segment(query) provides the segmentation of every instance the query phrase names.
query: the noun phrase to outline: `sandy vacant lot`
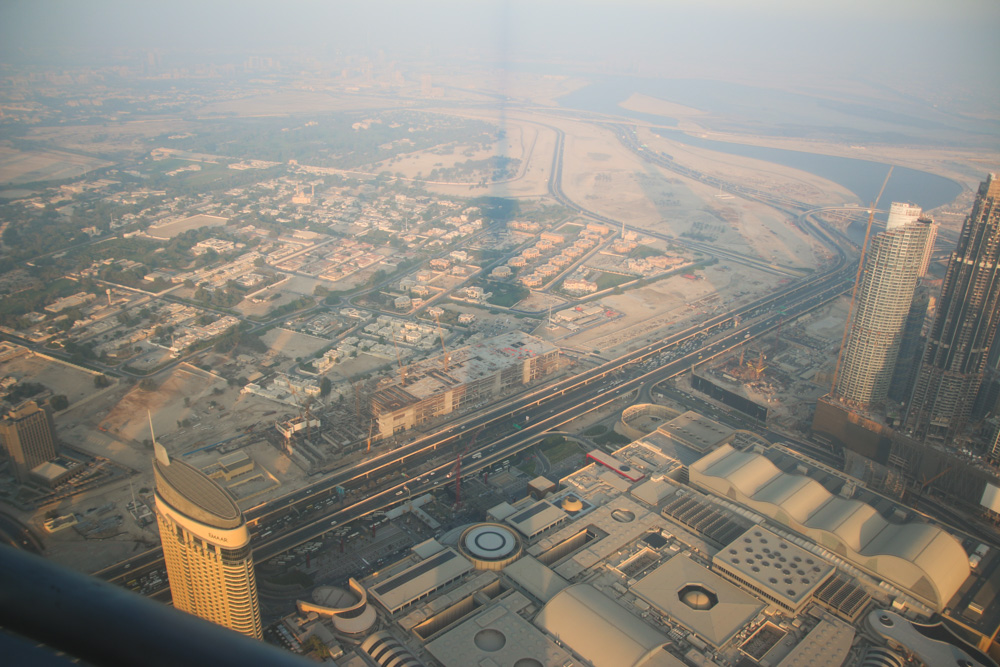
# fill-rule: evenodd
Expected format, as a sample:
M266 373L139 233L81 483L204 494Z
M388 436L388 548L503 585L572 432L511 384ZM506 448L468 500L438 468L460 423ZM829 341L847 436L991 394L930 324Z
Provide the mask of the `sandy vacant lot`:
M429 190L444 196L461 196L466 197L482 195L513 197L540 197L548 194L548 185L557 138L557 129L545 118L532 114L513 112L501 119L492 109L473 112L463 112L461 116L497 123L507 131L508 139L503 146L495 146L493 151L480 156L504 155L522 160L517 175L510 179L490 184L484 188L463 183L455 184L422 181L416 177L420 172L425 178L430 171L425 165L443 161L442 157L429 152L420 153L422 168L416 168L410 163L397 163L392 166L393 171L400 171L406 176L424 184Z
M624 314L623 317L562 339L561 344L584 349L599 349L605 354L619 354L639 344L644 344L671 331L690 325L691 321L704 319L706 314L723 309L731 309L778 284L778 277L741 266L718 264L696 273L701 279L692 281L677 275L620 295L608 295L601 298L602 304Z
M642 94L636 93L618 105L625 109L645 113L664 116L678 120L698 117L707 114L704 111L691 107Z
M13 358L0 365L0 376L10 376L20 381L41 384L56 394L66 395L71 407L90 397L97 391L94 384L95 373L52 359L31 354Z
M152 227L147 230L147 234L153 238L164 239L174 238L182 233L187 231L204 227L218 227L225 226L228 220L227 218L209 215L199 214Z
M59 151L22 151L0 146L0 183L8 183L17 184L37 181L75 178L95 169L112 165L112 163L95 158L76 155Z
M310 357L322 348L332 345L330 340L292 331L287 329L276 328L269 331L260 338L270 347L269 356L283 355L292 359L299 357L305 358Z

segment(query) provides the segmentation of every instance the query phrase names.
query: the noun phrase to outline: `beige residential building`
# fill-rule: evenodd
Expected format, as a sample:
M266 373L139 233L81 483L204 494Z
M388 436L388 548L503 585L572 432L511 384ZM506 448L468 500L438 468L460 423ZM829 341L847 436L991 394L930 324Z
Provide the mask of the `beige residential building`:
M262 626L254 573L250 535L241 511L230 494L199 470L180 460L171 460L163 447L154 442L155 508L174 607L252 637L262 640Z
M371 405L380 437L387 437L472 405L483 404L516 388L530 383L554 371L558 362L559 349L545 341L516 330L409 366L401 377L382 387L372 395Z

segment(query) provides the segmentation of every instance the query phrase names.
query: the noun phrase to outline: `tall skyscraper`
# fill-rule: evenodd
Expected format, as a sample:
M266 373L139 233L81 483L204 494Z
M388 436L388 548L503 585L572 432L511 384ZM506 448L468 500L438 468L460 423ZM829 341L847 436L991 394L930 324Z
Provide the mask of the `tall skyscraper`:
M920 218L921 208L893 202L885 231L870 239L854 306L853 318L834 392L836 397L862 408L887 398L908 314L910 310L932 224L928 218Z
M898 403L905 404L912 394L925 345L923 329L930 301L930 292L928 286L919 284L916 288L910 310L904 326L895 367L889 391L889 397Z
M916 222L922 216L922 209L914 204L910 203L892 202L887 221L887 229L906 223ZM929 225L929 237L925 249L918 276L923 277L928 270L937 235L937 224L932 222Z
M990 348L994 340L1000 313L1000 199L1000 182L993 173L980 186L971 212L964 225L957 245L951 256L944 280L936 318L930 334L905 423L917 438L951 438L965 426L981 383Z
M170 459L165 449L154 441L155 508L174 607L257 639L262 639L262 628L249 532L241 512L230 494L199 470L184 462Z
M26 481L29 472L38 465L56 457L54 431L49 413L32 401L27 401L0 419L0 437L13 465L14 476L21 482Z

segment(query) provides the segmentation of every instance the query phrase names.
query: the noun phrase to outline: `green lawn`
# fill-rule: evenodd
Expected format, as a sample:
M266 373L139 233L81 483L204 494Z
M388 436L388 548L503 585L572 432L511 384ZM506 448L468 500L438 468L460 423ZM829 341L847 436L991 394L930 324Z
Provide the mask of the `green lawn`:
M547 445L543 445L542 451L551 464L556 464L576 454L580 454L581 450L578 444L560 437L561 442L554 442Z
M609 273L601 273L595 280L599 290L603 290L616 287L622 284L635 280L637 276L631 276Z
M625 445L632 441L628 438L613 431L611 431L606 434L598 437L594 439L594 442L599 445Z

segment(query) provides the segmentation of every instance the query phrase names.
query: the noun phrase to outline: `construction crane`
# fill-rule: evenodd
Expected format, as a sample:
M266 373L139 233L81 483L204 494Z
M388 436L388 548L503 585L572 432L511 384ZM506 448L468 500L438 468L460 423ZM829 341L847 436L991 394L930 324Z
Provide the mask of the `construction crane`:
M932 476L930 478L924 477L923 481L920 486L919 492L924 493L928 487L935 481L942 477L949 472L953 468L950 466L946 466L943 470Z
M370 453L371 446L372 440L372 435L375 422L375 418L376 417L372 416L370 423L369 433L367 441L366 454Z
M362 386L362 381L358 381L353 383L352 387L354 391L355 405L355 412L356 418L360 419L360 389Z
M449 355L446 349L443 333L443 330L440 325L439 316L435 313L435 320L439 334L442 350L443 370L447 373L449 369Z
M864 240L861 251L855 283L852 290L852 294L848 314L846 320L840 348L834 371L830 395L836 395L836 386L844 349L846 344L854 308L857 291L864 265L865 255L876 208L891 176L894 166L891 166L879 192L871 207Z
M762 349L756 362L747 362L747 365L750 371L751 378L755 381L760 379L764 371L767 367L764 362L766 358Z
M461 468L463 456L475 445L479 435L485 427L481 427L476 430L468 443L458 456L453 471L455 478L455 509L460 508L462 503L461 498Z

